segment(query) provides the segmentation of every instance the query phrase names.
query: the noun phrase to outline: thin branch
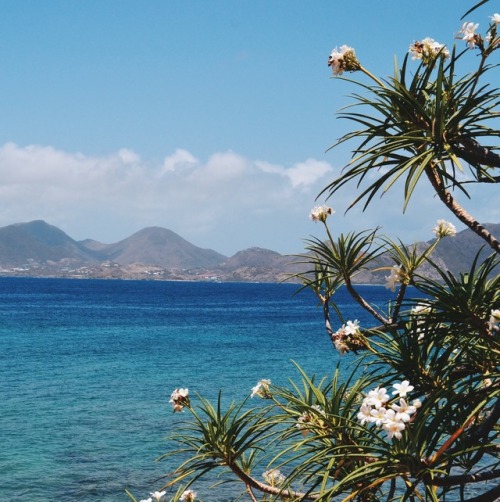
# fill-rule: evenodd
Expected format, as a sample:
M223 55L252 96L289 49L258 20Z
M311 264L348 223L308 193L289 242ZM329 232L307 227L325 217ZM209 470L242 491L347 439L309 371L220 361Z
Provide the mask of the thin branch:
M368 304L358 293L354 288L349 277L345 277L345 285L348 291L356 302L363 308L367 311L380 322L385 325L391 324L390 320L386 319L385 317L381 315Z
M334 332L331 325L330 315L329 304L329 298L321 298L321 300L323 304L323 313L325 321L325 328L327 332L329 337L332 341L333 343L333 338Z
M427 483L434 486L438 486L447 487L469 483L474 483L486 481L495 479L500 478L500 468L495 470L481 473L462 475L457 475L449 476L441 478L436 477L427 481Z
M394 309L391 318L391 323L393 323L397 322L397 320L402 304L406 291L407 287L406 283L403 283L400 288L397 296Z
M252 502L258 502L252 491L251 487L247 484L246 487L246 491L250 498Z
M464 436L465 445L476 445L485 439L491 431L496 425L500 419L500 398L497 398L494 406L491 412L484 421L480 423L480 425L475 428L471 428ZM449 452L453 454L453 449ZM464 443L462 443L461 448L464 446Z

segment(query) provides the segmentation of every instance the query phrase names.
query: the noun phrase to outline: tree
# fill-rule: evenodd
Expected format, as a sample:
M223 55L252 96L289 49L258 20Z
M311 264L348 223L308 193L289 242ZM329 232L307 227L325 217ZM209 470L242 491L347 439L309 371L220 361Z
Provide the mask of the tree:
M434 229L435 241L423 250L378 235L378 228L334 237L328 222L334 210L325 205L314 208L310 217L323 226L327 237L309 239L301 261L307 266L300 276L304 288L312 288L322 306L327 334L340 353L353 351L360 354L359 365L345 382L340 379L338 370L332 380L311 378L299 369L302 381L287 388L273 386L269 380L261 380L252 391L252 396L262 398L261 406L250 406L248 398L223 410L220 398L215 406L201 396L195 406L186 389L176 389L170 398L175 411L188 410L191 419L173 439L179 447L166 456L181 455L185 459L166 486L179 486L173 500L196 500L193 489L198 478L225 471L243 484L248 500L281 500L447 500L490 501L500 498L498 426L500 415L499 343L500 327L500 242L458 203L454 191L467 195L468 184L500 182L498 147L487 144L500 136L497 124L500 91L483 81L496 67L489 61L500 45L500 14L493 14L486 37L476 33L477 25L465 22L460 32L465 50L451 49L429 38L414 43L391 79L383 80L371 74L358 60L354 50L346 45L333 51L328 62L337 77L346 72L363 72L371 83L349 80L363 90L341 115L357 126L334 145L355 141L352 161L323 191L330 196L349 183L357 182L360 192L350 206L363 202L366 210L375 196L403 183L406 208L417 184L427 180L432 191L454 215L483 239L492 252L484 261L478 255L468 270L458 275L439 270L432 260L432 252L442 238L454 238L455 225L440 219ZM352 282L360 270L373 267L380 253L389 253L395 265L388 268L387 286L395 292L394 300L385 310L368 302ZM345 320L334 296L344 286L359 305L373 316L373 326L361 326L357 320ZM458 61L477 51L477 69L457 78ZM420 273L421 264L428 263L438 272L440 280L432 280ZM264 482L254 475L262 465L262 451L274 453L265 465ZM165 492L154 492L153 497L164 500ZM285 467L289 473L286 477L280 471Z

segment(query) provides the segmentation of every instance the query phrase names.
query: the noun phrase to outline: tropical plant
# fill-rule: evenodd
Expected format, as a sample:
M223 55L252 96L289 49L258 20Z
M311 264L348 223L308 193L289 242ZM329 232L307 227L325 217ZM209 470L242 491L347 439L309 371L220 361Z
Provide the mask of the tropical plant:
M334 236L328 224L334 211L325 205L315 207L309 215L325 229L325 237L306 240L306 253L300 257L305 270L296 276L316 295L323 311L327 333L337 351L359 353L358 363L346 380L337 369L333 378L312 378L298 367L300 381L287 388L275 386L268 380L259 381L250 395L261 399L261 406L251 406L248 398L224 408L220 395L215 406L199 395L195 405L187 389L176 389L170 399L175 411L187 410L190 418L171 439L179 446L165 456L183 459L161 491L150 494L158 500L165 500L167 487L176 487L171 500L197 501L196 492L191 489L201 477L215 477L221 472L242 485L242 497L251 500L345 500L443 500L492 501L500 498L499 428L500 408L499 354L500 316L500 242L456 201L454 190L467 196L470 183L498 183L500 163L497 146L488 144L499 137L498 122L499 89L483 81L496 69L490 60L500 46L500 14L494 14L484 39L474 23L464 23L459 33L467 47L461 52L429 39L415 42L392 78L381 81L360 64L353 49L345 45L333 51L328 62L337 77L346 72L362 72L371 83L353 81L364 93L353 95L354 105L340 113L359 127L341 138L334 146L354 141L352 162L322 192L331 196L348 183L356 182L360 190L350 207L362 201L366 209L377 195L403 183L405 208L418 185L424 180L455 217L483 239L492 254L483 260L479 252L469 269L457 275L440 269L432 260L432 254L441 240L455 237L455 225L439 219L434 229L435 239L423 249L378 235L379 229ZM393 301L385 307L370 304L353 280L364 269L387 270L386 286L395 292ZM346 320L335 300L341 287L374 319L372 326L361 326L357 320ZM476 70L457 77L458 67L472 50L478 53ZM385 253L392 265L381 267L378 260ZM421 270L424 264L434 270L433 280ZM262 481L254 474L265 469Z

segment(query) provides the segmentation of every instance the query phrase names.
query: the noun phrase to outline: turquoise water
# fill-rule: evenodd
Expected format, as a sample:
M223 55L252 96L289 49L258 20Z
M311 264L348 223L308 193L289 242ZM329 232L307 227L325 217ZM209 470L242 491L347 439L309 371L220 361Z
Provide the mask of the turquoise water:
M200 283L0 278L0 432L2 443L0 454L0 501L127 501L126 488L142 499L162 486L161 477L173 468L173 464L155 461L167 448L165 437L173 431L180 415L173 415L168 401L173 388L183 387L215 399L220 388L227 400L244 398L260 378L271 378L273 383L282 384L298 374L290 360L296 360L308 373L331 374L339 359L324 330L322 315L315 298L307 291L294 296L297 284ZM366 286L363 290L382 305L389 294L384 288ZM340 304L347 318L364 318L346 297ZM222 501L221 494L200 493L205 501ZM345 356L342 364L349 365L349 356Z

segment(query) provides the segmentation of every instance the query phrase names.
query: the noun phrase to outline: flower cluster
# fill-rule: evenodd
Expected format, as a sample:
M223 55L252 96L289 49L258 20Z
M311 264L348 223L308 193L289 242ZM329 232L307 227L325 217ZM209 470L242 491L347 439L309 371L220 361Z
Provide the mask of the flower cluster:
M153 498L154 498L156 502L161 502L162 498L166 495L166 491L156 491L149 494L152 496L147 499L144 499L139 502L153 502Z
M358 320L350 321L348 321L332 335L332 341L336 348L342 355L346 353L350 350L355 350L363 347L364 346L362 342L357 336L360 335L359 322Z
M417 41L410 45L409 52L412 56L412 60L422 60L423 64L427 65L435 61L437 57L441 57L443 59L449 58L450 54L445 45L437 42L433 39L428 37L420 41Z
M484 41L485 40L495 49L500 43L500 39L497 35L497 29L500 22L500 14L496 13L490 16L491 22L488 31L483 41L483 37L475 31L479 28L479 24L470 22L465 22L457 34L456 38L460 38L466 42L469 48L473 48L478 47L482 52L484 49Z
M310 218L315 222L316 222L320 221L324 223L330 214L331 215L335 213L335 212L332 208L325 205L321 205L323 206L317 206L312 209L310 213Z
M401 266L397 265L394 265L391 270L391 272L389 276L385 276L386 283L385 286L387 289L391 289L392 292L394 292L396 288L396 284L400 282L401 282Z
M252 398L256 396L261 398L264 399L269 399L273 396L272 395L270 391L271 380L267 379L261 379L257 384L257 385L252 388L251 397Z
M275 468L267 470L263 473L263 477L267 484L271 485L272 486L278 486L282 485L285 481L286 479L285 475L282 474L279 469L273 469Z
M443 219L439 219L436 225L433 229L433 232L436 238L440 238L448 236L452 237L456 236L456 228L452 223L448 222Z
M399 396L399 402L394 402L390 403L391 398L384 387L378 387L373 390L369 391L362 403L360 410L357 417L361 424L372 423L377 427L381 428L386 432L389 439L395 438L402 439L402 432L413 415L421 405L421 402L417 399L410 404L405 398L414 388L406 379L404 381L393 385L394 390L391 394Z
M190 405L189 392L188 388L179 388L181 389L176 389L171 393L171 398L168 403L172 403L173 408L174 412L178 412L182 411L184 407Z
M321 419L321 417L327 417L324 411L320 405L314 405L310 408L315 411L311 412L310 410L304 412L298 417L296 426L301 432L303 436L307 435L311 426L317 425L321 427L325 424Z
M197 494L197 492L189 489L183 492L179 500L183 502L194 502L196 498Z
M492 309L491 312L490 318L488 324L488 328L492 331L500 331L500 309Z
M457 38L461 38L462 40L466 42L469 48L473 48L477 45L481 45L482 43L481 35L475 33L480 24L475 24L471 22L465 22L462 26L457 35Z
M355 71L360 70L361 66L355 54L354 49L346 45L342 45L339 49L335 48L331 53L328 60L328 66L331 66L334 75L341 75L345 71Z

